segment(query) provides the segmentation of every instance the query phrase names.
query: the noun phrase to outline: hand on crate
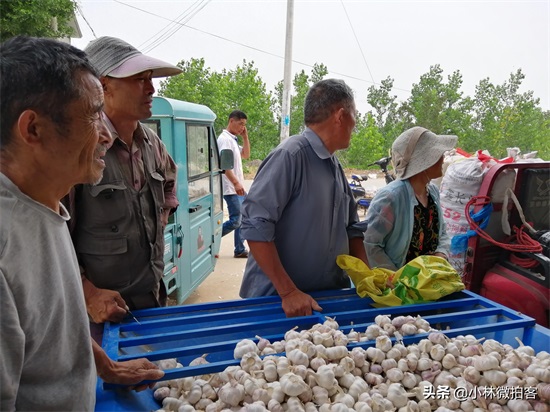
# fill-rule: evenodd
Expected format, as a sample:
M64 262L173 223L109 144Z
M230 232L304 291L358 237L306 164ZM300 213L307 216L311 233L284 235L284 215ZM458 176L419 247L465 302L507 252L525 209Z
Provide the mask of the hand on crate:
M308 316L312 314L312 311L322 311L322 309L316 301L308 294L304 293L297 289L296 289L291 292L282 296L281 295L282 303L282 307L287 317Z
M119 292L106 289L101 289L96 287L88 280L83 277L83 286L87 311L89 315L94 323L103 323L107 321L114 322L120 322L127 314L127 306L124 300L121 296Z
M114 368L108 371L104 376L99 375L105 382L126 385L131 385L127 388L130 390L134 390L138 392L154 386L154 382L149 384L137 385L140 382L147 380L153 380L155 381L161 379L165 373L161 370L156 365L144 358L121 362L113 362Z
M128 390L133 390L138 392L154 386L154 382L148 384L136 385L143 381L150 380L157 381L163 377L165 373L155 364L144 358L121 362L116 362L107 358L104 363L96 364L98 375L104 382L113 384L128 385Z

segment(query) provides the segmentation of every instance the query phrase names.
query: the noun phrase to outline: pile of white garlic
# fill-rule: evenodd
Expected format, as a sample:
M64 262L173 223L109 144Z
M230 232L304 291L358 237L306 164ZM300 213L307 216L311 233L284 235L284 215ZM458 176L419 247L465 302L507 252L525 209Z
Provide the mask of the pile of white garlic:
M396 336L406 336L427 333L433 330L428 321L419 316L414 317L409 315L407 316L398 316L392 319L390 316L384 315L379 315L375 317L375 323L368 326L364 334L356 332L352 329L348 335L351 341L358 341L362 342L376 339L379 336L387 336L391 337Z
M379 316L364 334L352 335L353 330L346 336L333 318L304 331L291 330L286 333L283 341L271 343L257 336L259 343L246 339L238 343L234 352L235 358L240 359L240 366L230 366L222 373L158 382L154 394L155 399L162 402L162 411L184 412L201 411L209 412L232 411L305 411L346 411L374 412L459 411L550 411L550 354L545 351L537 353L531 348L522 344L516 349L492 339L480 340L470 335L449 338L440 332L433 331L428 323L420 318ZM409 334L406 325L432 332L416 344L405 346L400 341L401 334ZM498 388L530 388L533 399L493 396ZM348 350L348 342L364 340L368 335L376 344L366 349L358 347ZM165 369L183 367L174 360L161 361L160 366ZM207 362L204 355L190 363L194 365ZM448 396L435 396L441 388L448 388ZM456 399L457 387L464 398ZM390 334L396 336L397 343L391 343ZM493 392L484 389L493 387Z

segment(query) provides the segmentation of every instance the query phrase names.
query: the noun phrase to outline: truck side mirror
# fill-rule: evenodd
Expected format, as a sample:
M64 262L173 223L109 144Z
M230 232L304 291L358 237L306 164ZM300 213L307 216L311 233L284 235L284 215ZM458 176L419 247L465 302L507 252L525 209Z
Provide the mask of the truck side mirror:
M225 171L226 170L230 170L234 168L234 159L232 150L228 149L222 149L220 153L220 168Z

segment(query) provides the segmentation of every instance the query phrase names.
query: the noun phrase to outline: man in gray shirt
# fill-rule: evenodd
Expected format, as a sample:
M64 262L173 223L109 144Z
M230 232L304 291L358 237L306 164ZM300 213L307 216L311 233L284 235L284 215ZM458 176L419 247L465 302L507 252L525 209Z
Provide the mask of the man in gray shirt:
M91 339L78 264L66 223L70 215L59 201L76 183L100 181L105 165L103 158L112 139L100 117L103 104L103 92L94 70L83 52L67 44L53 40L18 36L0 44L0 89L1 101L0 149L0 411L93 411L95 402L96 373L106 382L134 385L144 380L161 378L165 374L146 358L116 363Z
M340 254L351 254L368 263L363 244L363 231L356 225L359 221L354 200L342 167L334 155L335 151L348 148L355 123L355 104L352 90L341 80L327 79L313 85L306 96L304 109L306 129L302 134L293 136L282 143L266 157L259 169L249 193L243 204L242 235L248 242L251 252L246 267L239 295L243 298L279 294L282 300L282 307L287 317L310 315L313 310L322 310L315 300L305 292L350 287L349 277L336 265L336 257Z

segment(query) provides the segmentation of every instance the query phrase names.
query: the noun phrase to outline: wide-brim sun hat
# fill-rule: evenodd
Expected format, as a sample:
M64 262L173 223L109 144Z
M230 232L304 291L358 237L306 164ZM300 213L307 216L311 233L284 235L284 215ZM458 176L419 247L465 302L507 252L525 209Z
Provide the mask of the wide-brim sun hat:
M439 161L439 160L444 153L453 149L457 143L458 137L454 135L437 135L425 128L417 126L403 132L393 143L392 148L392 162L397 179L402 180L407 179L428 169Z
M183 72L180 68L164 61L145 55L131 45L124 41L114 37L104 36L90 42L84 50L93 66L96 68L100 77L107 76L118 78L126 78L145 71L152 71L152 77L164 77L176 75Z

